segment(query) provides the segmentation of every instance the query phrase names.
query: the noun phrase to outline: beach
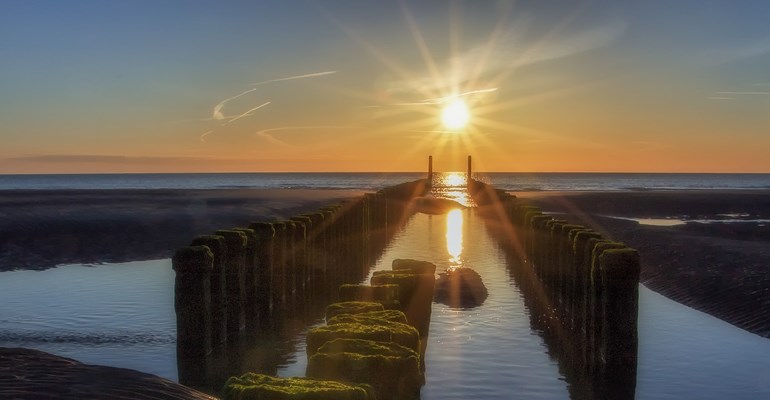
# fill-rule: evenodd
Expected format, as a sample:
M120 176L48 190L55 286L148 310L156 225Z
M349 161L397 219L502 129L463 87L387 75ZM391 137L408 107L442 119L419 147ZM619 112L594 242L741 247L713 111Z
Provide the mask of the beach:
M641 282L649 288L683 304L712 315L746 330L764 337L770 337L770 223L762 221L770 218L770 190L661 190L657 191L577 192L518 192L517 196L563 218L589 226L618 241L622 241L639 251L642 263ZM632 218L650 219L663 225L642 224ZM692 221L678 224L680 218Z
M770 224L752 221L770 219L770 190L657 190L652 191L611 191L569 192L565 191L513 192L518 197L541 207L544 211L562 214L569 219L591 227L640 251L642 262L642 283L672 299L715 316L764 337L770 337L770 244ZM365 190L255 189L197 190L165 189L131 190L0 190L0 270L25 269L44 269L70 263L86 264L167 258L197 235L228 227L248 225L252 221L281 219L362 194ZM723 219L738 215L745 221L717 222L692 222L669 226L657 226L611 217L706 220Z
M245 226L254 221L265 221L282 219L363 194L363 190L255 189L209 190L179 189L118 189L114 190L10 190L0 191L0 271L19 269L45 269L64 264L79 263L84 264L169 258L176 249L187 245L195 236L230 227Z
M558 191L514 192L517 197L559 217L583 224L639 250L642 262L641 280L645 286L683 304L707 313L760 336L770 337L770 316L767 311L770 298L768 224L759 221L770 218L770 190L658 190L652 191ZM364 194L367 190L250 189L198 190L194 189L123 189L119 190L0 190L0 266L4 269L45 269L68 263L90 264L169 258L175 250L188 244L192 237L223 228L246 225L252 221L281 219ZM8 372L47 370L48 376L80 376L91 367L60 361L49 355L7 349ZM631 218L655 218L676 223L679 219L723 222L693 222L659 226L637 222ZM174 392L187 389L159 380L157 392L173 399ZM55 390L57 380L47 386L22 388L29 395ZM23 357L23 367L13 361L12 357ZM136 376L125 375L126 382L136 381Z

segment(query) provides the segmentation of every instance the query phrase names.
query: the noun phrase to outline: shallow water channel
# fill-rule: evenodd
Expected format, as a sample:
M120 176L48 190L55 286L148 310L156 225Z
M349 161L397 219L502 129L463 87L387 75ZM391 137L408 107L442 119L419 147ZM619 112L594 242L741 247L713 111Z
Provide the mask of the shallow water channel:
M532 302L524 298L514 269L527 267L508 260L473 208L442 215L416 214L397 235L374 265L373 270L389 268L393 258L412 258L430 261L443 268L460 265L473 268L480 274L490 293L483 305L470 309L454 309L434 302L426 355L426 383L422 390L422 399L505 399L516 398L549 399L583 398L579 387L586 383L573 381L576 374L559 361L565 350L547 340L541 328L532 328L532 321L539 320L541 311L530 309ZM131 368L176 380L178 376L175 349L175 319L173 307L173 272L168 259L143 262L93 266L65 266L45 271L0 272L0 346L36 348L89 363ZM641 286L639 302L639 340L635 398L640 399L670 399L689 398L712 399L753 399L770 397L770 341L671 301ZM303 375L306 361L304 346L305 323L286 335L268 338L250 348L240 347L241 357L265 358L258 363L267 370L284 376ZM266 348L281 354L262 355Z

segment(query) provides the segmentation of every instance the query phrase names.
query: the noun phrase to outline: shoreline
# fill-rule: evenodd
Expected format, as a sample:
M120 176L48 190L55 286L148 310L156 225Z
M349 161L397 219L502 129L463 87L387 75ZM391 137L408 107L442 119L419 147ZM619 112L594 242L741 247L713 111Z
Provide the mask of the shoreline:
M20 269L47 269L63 264L134 261L152 259L169 258L177 248L185 246L197 235L210 233L218 229L247 225L251 222L281 219L367 193L361 190L271 189L115 189L88 190L18 190L0 191L0 271Z

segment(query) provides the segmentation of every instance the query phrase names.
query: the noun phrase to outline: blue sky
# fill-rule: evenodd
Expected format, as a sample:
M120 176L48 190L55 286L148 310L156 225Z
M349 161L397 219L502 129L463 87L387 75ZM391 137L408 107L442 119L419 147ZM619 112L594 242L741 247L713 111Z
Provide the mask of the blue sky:
M420 170L427 153L446 161L445 169L461 168L464 154L474 154L489 171L637 171L770 172L770 91L770 1L588 1L468 1L464 2L306 1L1 1L0 8L0 173L63 172ZM426 101L481 90L465 96L471 108L471 122L465 133L445 133L438 118L444 100ZM218 103L252 89L220 106L220 119L214 113Z

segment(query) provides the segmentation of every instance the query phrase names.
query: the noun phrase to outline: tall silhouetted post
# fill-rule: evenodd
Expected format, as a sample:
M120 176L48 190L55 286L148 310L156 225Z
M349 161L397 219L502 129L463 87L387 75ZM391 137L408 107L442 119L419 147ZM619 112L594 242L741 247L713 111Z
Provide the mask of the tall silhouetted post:
M469 154L467 161L467 181L469 182L471 181L472 171L472 158Z
M431 154L428 159L428 173L427 177L428 187L432 187L433 167L433 159Z
M199 358L205 357L212 351L211 324L211 312L210 275L213 270L214 258L213 254L207 246L190 246L178 250L172 258L173 269L176 273L175 286L175 308L177 320L177 352L180 356L188 358L192 357Z

